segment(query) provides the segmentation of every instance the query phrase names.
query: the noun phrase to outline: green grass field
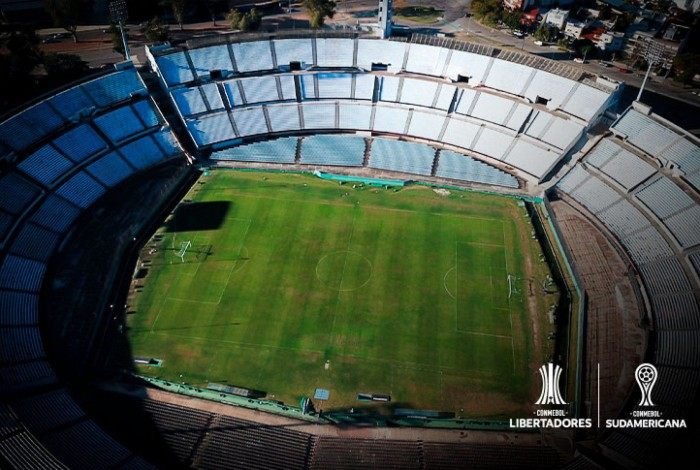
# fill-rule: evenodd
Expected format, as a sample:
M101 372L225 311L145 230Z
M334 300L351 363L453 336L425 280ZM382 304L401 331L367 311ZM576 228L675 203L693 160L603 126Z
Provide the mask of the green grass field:
M133 355L163 359L162 367L138 367L141 373L194 384L216 382L262 390L276 399L291 403L321 387L331 390L330 401L320 404L323 409L357 406L356 393L390 393L394 402L420 408L450 411L472 416L500 416L523 408L532 398L533 371L545 356L547 346L533 340L533 322L543 321L533 310L542 310L543 300L537 294L528 300L527 280L542 280L548 271L539 260L539 247L529 236L529 221L515 199L455 190L448 196L437 195L431 188L415 186L396 191L326 182L308 175L217 170L199 180L188 194L193 203L180 206L147 246L158 246L129 324ZM182 259L178 255L183 242L192 242ZM509 298L509 273L516 292Z

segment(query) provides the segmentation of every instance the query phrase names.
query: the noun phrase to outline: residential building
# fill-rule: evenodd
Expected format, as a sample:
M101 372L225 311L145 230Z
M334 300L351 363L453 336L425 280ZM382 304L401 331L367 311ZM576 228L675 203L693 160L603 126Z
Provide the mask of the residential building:
M569 12L570 11L556 8L551 10L546 14L545 18L545 22L547 25L554 26L562 30L566 24L569 16Z

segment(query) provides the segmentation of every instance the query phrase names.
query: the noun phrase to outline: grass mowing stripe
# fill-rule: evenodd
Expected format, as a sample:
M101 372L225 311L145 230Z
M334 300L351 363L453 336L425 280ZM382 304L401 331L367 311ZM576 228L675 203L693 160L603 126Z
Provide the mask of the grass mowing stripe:
M358 190L296 174L252 173L213 171L191 196L192 202L228 203L222 226L191 233L166 234L161 251L173 256L172 244L188 237L202 245L211 244L212 255L202 263L166 264L164 255L155 263L137 300L138 314L130 317L131 339L135 354L163 358L163 366L157 370L139 367L140 371L171 379L183 374L188 383L216 381L261 389L291 404L320 385L331 390L331 399L324 407L353 406L356 392L385 392L409 406L449 410L464 409L475 415L494 415L526 405L530 384L527 359L519 359L532 347L524 299L507 300L507 271L525 278L522 257L533 250L532 244L522 243L517 232L527 226L523 220L513 220L518 208L513 200L473 193L455 193L443 198L424 187L409 187L398 192L369 188ZM456 300L445 291L445 283L454 285L455 295L467 306L464 319L474 331L470 334L455 328ZM469 291L457 292L456 281L470 275ZM486 403L485 394L498 394L499 403ZM147 333L158 311L157 334ZM513 375L514 356L518 358L517 375ZM252 221L245 230L239 220ZM455 247L463 245L461 261Z

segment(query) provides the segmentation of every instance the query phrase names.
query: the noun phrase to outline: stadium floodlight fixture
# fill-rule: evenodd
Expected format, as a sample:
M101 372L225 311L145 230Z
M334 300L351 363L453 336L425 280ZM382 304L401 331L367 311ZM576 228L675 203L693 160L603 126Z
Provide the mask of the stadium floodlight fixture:
M126 0L114 0L109 3L110 18L118 24L124 49L126 60L130 60L129 48L124 31L124 23L128 17L128 9Z

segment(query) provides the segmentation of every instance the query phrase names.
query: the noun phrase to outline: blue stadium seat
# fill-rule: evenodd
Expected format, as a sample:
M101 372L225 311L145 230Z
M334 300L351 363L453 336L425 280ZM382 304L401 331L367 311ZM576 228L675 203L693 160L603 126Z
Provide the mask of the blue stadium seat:
M56 195L52 194L47 196L32 217L30 220L36 223L59 233L64 233L72 224L76 218L80 215L81 211L77 207L66 200Z
M82 161L108 146L88 124L83 124L61 135L54 140L54 145L62 151L67 157L76 162Z
M134 170L121 158L117 152L112 152L102 157L87 167L86 170L100 182L109 187L113 187L134 173Z
M17 167L23 172L37 181L45 185L50 185L73 167L74 163L67 159L51 145L47 144L22 161Z
M115 144L145 129L134 112L130 107L121 107L100 116L94 119L95 123L102 132Z
M82 171L73 176L57 189L56 193L84 209L88 207L104 194L105 189L102 185L98 183L86 173Z

